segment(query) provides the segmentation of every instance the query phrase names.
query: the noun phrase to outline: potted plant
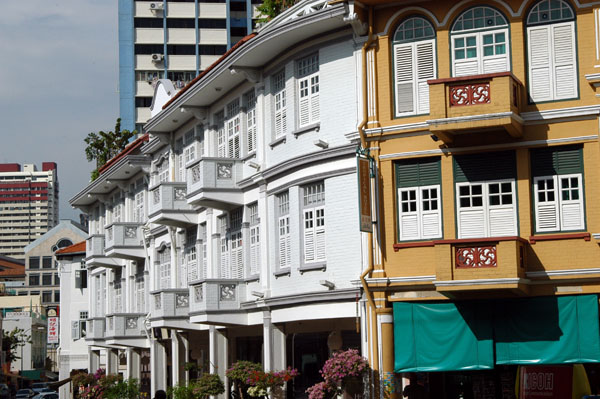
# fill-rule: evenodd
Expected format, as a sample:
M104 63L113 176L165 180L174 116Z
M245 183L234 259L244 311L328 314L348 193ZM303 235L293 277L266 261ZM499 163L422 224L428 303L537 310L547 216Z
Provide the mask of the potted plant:
M369 368L367 360L359 354L358 350L354 349L347 349L349 350L335 352L325 363L320 373L324 381L306 389L310 399L327 399L345 392L352 397L356 394L362 392L362 378Z
M246 383L250 386L247 391L250 396L255 397L270 397L279 391L283 386L287 382L299 375L298 371L289 367L287 369L280 371L265 372L261 370L257 371L251 371Z
M240 399L244 399L245 395L244 394L247 390L249 386L248 381L249 377L251 376L251 372L258 371L262 371L262 366L260 363L256 363L248 361L236 361L226 372L226 376L232 381L234 385L234 389L237 390Z

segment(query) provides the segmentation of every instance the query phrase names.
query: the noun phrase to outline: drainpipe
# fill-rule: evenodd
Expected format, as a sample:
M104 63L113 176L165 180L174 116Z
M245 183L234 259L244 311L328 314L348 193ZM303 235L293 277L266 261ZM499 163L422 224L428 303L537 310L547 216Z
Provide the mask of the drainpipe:
M368 122L368 100L367 51L375 41L373 37L373 6L369 6L368 13L368 37L362 49L362 81L363 113L363 119L358 126L358 130L361 146L365 150L367 147L365 129ZM360 279L368 304L372 311L374 317L376 318L376 306L374 302L373 296L369 289L366 278L374 269L374 247L373 233L368 234L368 268L361 274ZM378 350L377 334L374 334L374 342L369 349L372 355L371 357L373 365L379 365ZM372 202L375 198L374 194L377 191L373 189L376 181L373 179L371 192L372 196ZM368 318L368 323L373 322ZM377 212L372 212L373 216ZM376 225L377 219L374 224Z

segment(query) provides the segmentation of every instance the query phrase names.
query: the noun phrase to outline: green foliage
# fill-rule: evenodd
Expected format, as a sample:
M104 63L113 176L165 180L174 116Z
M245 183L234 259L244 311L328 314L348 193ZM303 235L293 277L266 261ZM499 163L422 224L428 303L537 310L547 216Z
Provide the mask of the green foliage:
M87 145L85 152L87 161L96 161L96 168L91 175L92 181L98 177L98 170L112 158L121 152L127 145L130 139L136 135L137 131L121 130L121 119L118 117L114 131L110 131L106 132L102 131L89 133L84 140Z
M103 392L102 399L138 399L140 396L140 387L138 382L136 379L122 380L119 379L117 382L109 386L107 386Z
M168 388L168 396L174 399L202 399L221 394L225 392L225 388L223 382L217 374L204 373L198 380L190 382L189 386L181 385Z
M17 327L10 332L2 331L2 351L6 354L5 361L8 363L10 363L17 359L21 359L18 355L18 350L22 347L28 343L31 343L31 335L26 334L25 330Z
M248 386L247 382L252 373L262 371L262 366L260 363L256 363L248 361L236 361L226 372L226 376L235 384L240 398L242 399L245 397L244 394L247 390Z
M287 9L294 5L298 0L264 0L263 3L258 6L257 5L257 9L262 16L258 21L258 22L262 23L270 21L282 12Z

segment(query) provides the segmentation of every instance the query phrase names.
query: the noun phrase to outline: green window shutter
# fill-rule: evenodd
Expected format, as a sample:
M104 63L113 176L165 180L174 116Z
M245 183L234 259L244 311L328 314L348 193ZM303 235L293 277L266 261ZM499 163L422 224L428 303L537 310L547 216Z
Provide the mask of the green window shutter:
M437 158L424 158L407 160L396 163L396 183L398 188L441 184L441 171L440 158L436 157Z
M566 146L535 149L531 151L531 168L533 177L583 173L582 145L576 145L574 146Z
M504 152L482 153L458 156L454 156L454 179L456 183L509 179L514 179L516 176L516 160L514 151L502 151Z

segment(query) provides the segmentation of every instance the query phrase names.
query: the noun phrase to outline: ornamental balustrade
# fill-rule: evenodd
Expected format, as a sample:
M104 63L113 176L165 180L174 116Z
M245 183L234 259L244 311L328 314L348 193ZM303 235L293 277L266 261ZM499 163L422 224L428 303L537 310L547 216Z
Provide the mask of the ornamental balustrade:
M474 268L493 267L497 267L497 253L495 244L490 246L472 247L461 247L455 248L455 268Z
M189 288L182 288L180 289L163 289L159 291L155 291L151 293L152 301L152 312L151 317L152 319L161 318L175 318L179 317L183 318L187 318L189 310Z
M455 85L449 87L450 106L459 106L483 104L487 104L491 102L490 95L490 84L488 81L483 83Z
M246 301L246 293L244 287L243 280L225 279L206 279L190 283L190 292L191 297L190 304L190 313L195 313L225 310L239 310L241 302Z

